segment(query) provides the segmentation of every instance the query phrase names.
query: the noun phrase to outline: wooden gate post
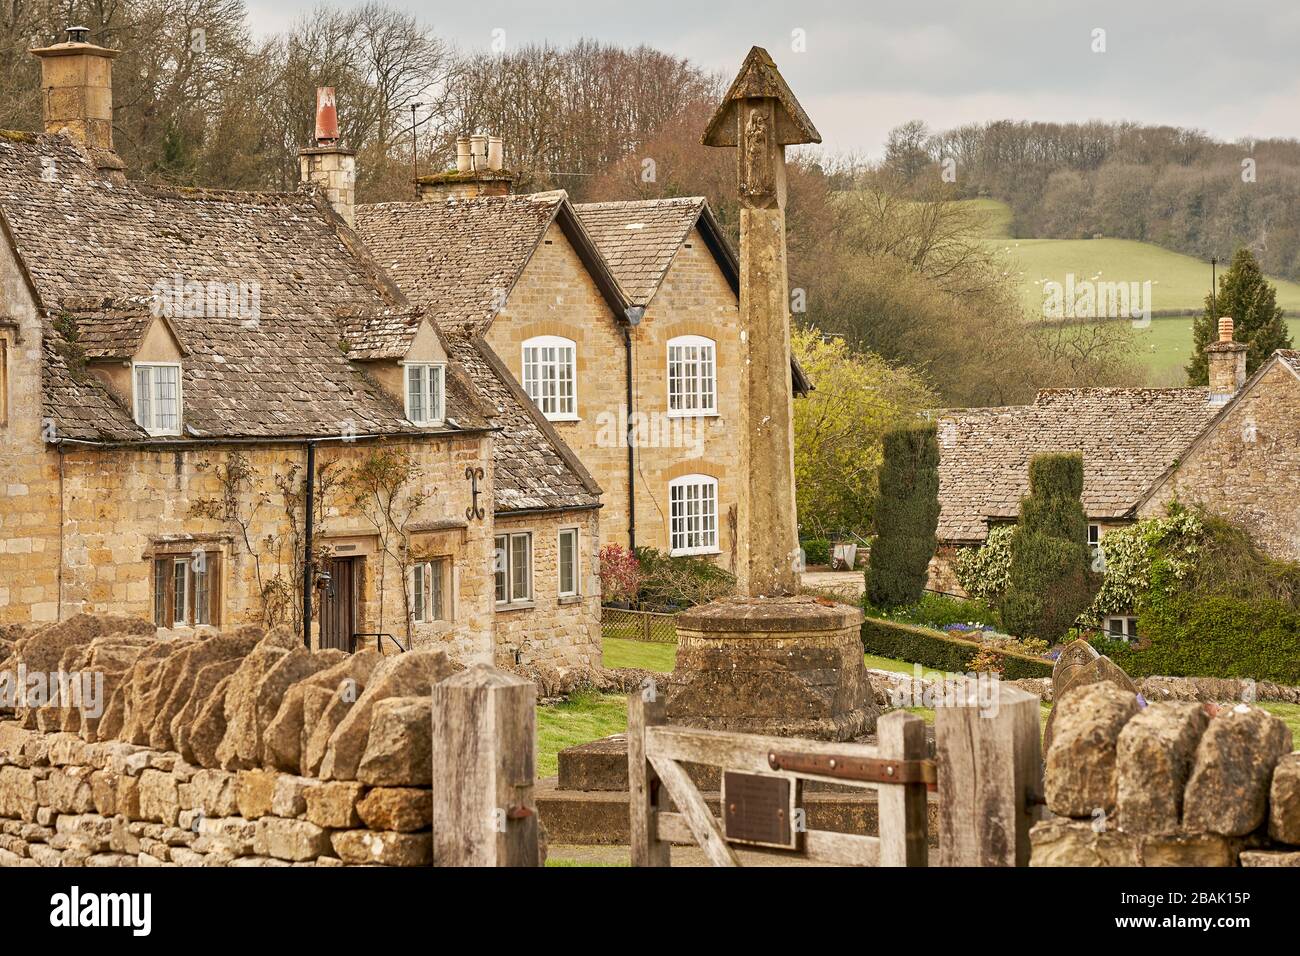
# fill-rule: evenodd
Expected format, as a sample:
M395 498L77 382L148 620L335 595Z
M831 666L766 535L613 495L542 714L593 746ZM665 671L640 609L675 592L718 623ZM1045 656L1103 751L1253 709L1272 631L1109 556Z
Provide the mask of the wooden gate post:
M629 809L631 865L635 867L670 867L670 844L658 838L656 814L665 798L654 771L645 755L645 728L664 724L664 704L653 685L629 694L627 738L629 769Z
M877 787L880 849L878 866L926 867L928 863L927 786L922 782L910 784L884 784ZM877 748L880 758L886 760L922 760L928 758L924 719L901 710L895 710L880 717L877 726Z
M534 798L535 760L536 687L533 683L506 671L480 664L458 673L435 685L432 691L432 826L434 866L539 866L538 821Z
M1027 866L1030 854L1029 830L1037 815L1037 800L1043 792L1039 697L998 681L982 702L977 689L990 686L969 680L961 682L951 700L936 701L935 715L940 833L940 866Z

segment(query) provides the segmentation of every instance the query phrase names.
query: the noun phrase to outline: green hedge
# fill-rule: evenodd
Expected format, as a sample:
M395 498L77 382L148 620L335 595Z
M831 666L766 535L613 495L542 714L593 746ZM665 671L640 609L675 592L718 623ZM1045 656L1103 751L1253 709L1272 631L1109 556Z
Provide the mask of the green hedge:
M968 671L968 663L983 646L975 642L943 635L929 629L877 618L868 617L860 628L865 652L908 662L918 663L925 667L947 672L964 673ZM1028 678L1051 677L1053 665L1050 661L1006 651L994 650L1004 663L1003 678L1010 680Z
M1300 612L1283 601L1267 599L1249 601L1231 597L1215 596L1193 601L1185 599L1173 608L1160 604L1139 614L1138 633L1151 637L1147 647L1116 649L1112 656L1131 676L1163 675L1250 678L1290 685L1300 684Z

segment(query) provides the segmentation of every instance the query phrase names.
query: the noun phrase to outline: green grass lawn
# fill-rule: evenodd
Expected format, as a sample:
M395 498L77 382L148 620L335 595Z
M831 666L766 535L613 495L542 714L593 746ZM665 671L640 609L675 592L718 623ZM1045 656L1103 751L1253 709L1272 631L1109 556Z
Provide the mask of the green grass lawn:
M558 754L560 750L626 730L627 706L626 696L614 694L578 693L561 703L537 707L537 774L539 778L556 775L558 767Z
M676 652L676 643L657 643L605 637L602 642L604 666L614 668L637 668L666 673L673 671Z
M1290 727L1294 741L1293 746L1300 747L1300 704L1296 704L1281 702L1260 702L1259 706L1280 718Z

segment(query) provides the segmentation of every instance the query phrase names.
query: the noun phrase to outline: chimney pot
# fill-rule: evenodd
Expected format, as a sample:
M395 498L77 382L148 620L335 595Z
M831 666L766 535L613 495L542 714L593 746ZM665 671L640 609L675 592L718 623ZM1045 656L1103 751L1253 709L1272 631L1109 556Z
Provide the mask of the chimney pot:
M88 43L89 28L82 26L69 26L66 31L67 38L66 42L73 43Z
M471 168L475 170L487 169L487 148L488 136L481 134L475 134L470 137L471 151Z
M487 161L487 169L500 172L503 168L503 139L499 136L491 136L488 138Z
M1208 364L1208 377L1212 402L1219 404L1226 402L1242 388L1246 380L1246 361L1248 345L1233 340L1234 328L1233 318L1224 316L1218 320L1218 340L1207 345L1205 351Z
M464 173L471 171L472 163L470 150L471 148L469 137L460 137L456 139L457 157L457 172Z
M349 226L355 225L355 151L342 146L339 141L337 112L334 88L324 87L317 89L317 102L314 144L299 150L300 178L305 183L313 183L319 187L333 208Z

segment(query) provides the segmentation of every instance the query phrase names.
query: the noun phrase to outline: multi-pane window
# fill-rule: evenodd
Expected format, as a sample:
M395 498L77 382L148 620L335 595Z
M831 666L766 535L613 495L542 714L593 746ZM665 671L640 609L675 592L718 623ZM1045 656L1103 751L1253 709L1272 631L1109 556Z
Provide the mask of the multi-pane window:
M155 557L153 561L153 608L156 627L177 627L219 624L220 594L219 552L196 551Z
M718 491L716 479L703 475L689 475L670 481L670 548L673 555L712 553L718 551Z
M416 425L436 424L443 421L445 414L445 366L436 364L406 364L405 368L406 386L406 419Z
M528 395L548 419L576 419L576 346L572 340L554 336L543 336L526 340L523 345L523 384Z
M411 604L413 620L418 623L427 623L449 619L446 595L448 590L447 583L449 561L444 557L416 563L411 570Z
M1106 618L1104 624L1106 632L1112 637L1122 639L1132 643L1136 642L1138 638L1137 625L1137 618L1132 616L1112 616Z
M696 415L715 414L717 410L716 393L716 346L712 340L699 336L682 336L671 339L668 344L668 371L669 413L676 415Z
M181 410L181 370L178 364L134 364L134 388L135 422L152 435L176 435L180 433Z
M558 594L562 597L570 597L579 595L579 533L577 527L560 530L558 541Z
M498 606L531 602L533 597L532 580L532 533L515 533L495 536L495 599Z

